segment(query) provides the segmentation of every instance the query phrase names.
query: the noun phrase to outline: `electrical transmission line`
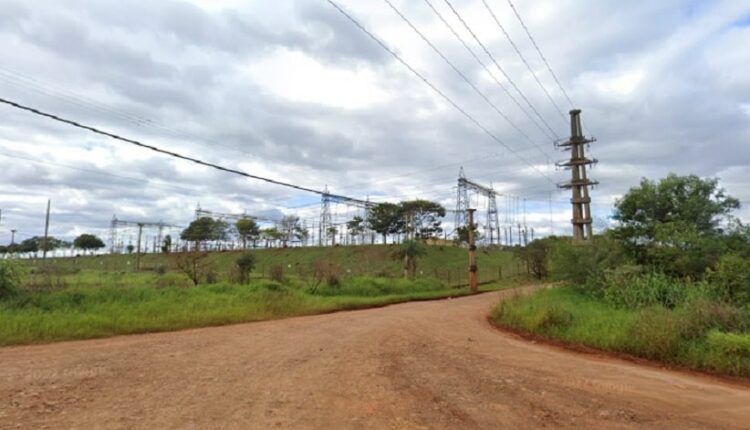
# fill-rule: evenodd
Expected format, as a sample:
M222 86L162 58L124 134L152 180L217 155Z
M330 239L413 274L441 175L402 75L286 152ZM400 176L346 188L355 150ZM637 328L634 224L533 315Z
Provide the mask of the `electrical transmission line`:
M567 120L566 116L554 100L549 92L541 81L508 33L505 28L495 14L486 1L487 0L481 0L488 12L502 32L510 44L522 61L546 96L563 119L563 120Z
M461 23L464 28L469 32L472 37L501 72L511 85L535 114L546 127L556 136L557 135L552 128L542 116L536 108L515 83L509 75L496 59L494 55L490 52L486 45L480 40L476 34L454 7L452 3L448 0L444 0L452 12Z
M530 167L546 178L548 182L554 183L551 177L542 171L536 166L523 157L515 150L494 134L432 83L404 60L393 50L389 47L349 14L341 8L338 4L331 0L325 0L330 4L339 12L385 50L412 73L429 87L443 99L457 110L471 122L496 142L502 146Z
M424 42L470 86L493 110L507 122L532 145L537 146L533 140L522 130L504 113L458 68L455 64L451 61L406 17L392 4L390 0L383 0ZM539 149L548 160L551 160L547 154L540 148Z
M529 113L527 109L522 106L516 98L499 80L486 64L478 56L474 51L467 43L464 39L434 6L430 0L424 0L428 6L446 27L470 54L475 60L492 79L515 104L534 125L551 140L560 139L551 128L546 129Z
M366 201L358 199L340 195L331 194L325 191L318 190L252 174L242 171L226 167L163 149L131 139L124 137L70 120L30 107L2 98L0 98L0 102L18 109L22 110L85 130L146 149L196 164L245 177L301 191L322 195L326 195L346 201L357 203L366 204Z
M526 34L540 57L553 78L558 87L570 105L572 109L575 105L564 88L561 84L557 76L551 67L549 63L534 39L517 10L515 6L511 0L507 0L508 3L514 14L523 28Z

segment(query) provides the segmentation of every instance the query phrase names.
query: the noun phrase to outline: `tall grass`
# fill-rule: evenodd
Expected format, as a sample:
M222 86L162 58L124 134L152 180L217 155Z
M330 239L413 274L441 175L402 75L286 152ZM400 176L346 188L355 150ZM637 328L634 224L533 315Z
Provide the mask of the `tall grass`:
M491 317L501 325L564 341L573 345L583 345L609 351L625 353L678 366L712 371L750 378L750 316L744 310L705 298L682 301L671 308L661 305L661 292L644 300L656 303L649 306L636 302L613 300L603 301L587 295L571 287L563 287L543 291L498 304Z

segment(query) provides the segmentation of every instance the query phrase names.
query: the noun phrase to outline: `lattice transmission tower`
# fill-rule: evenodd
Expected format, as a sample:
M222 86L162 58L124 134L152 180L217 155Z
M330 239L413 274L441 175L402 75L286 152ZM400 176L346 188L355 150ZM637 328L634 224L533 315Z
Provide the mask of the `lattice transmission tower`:
M470 191L487 198L487 209L485 223L485 242L489 244L499 244L501 240L499 217L497 206L497 194L491 186L488 187L467 179L463 167L460 168L458 180L457 203L455 214L455 230L464 227L468 227L467 214L467 209L472 209L469 194Z
M592 224L592 216L590 206L591 201L589 189L599 183L588 178L587 173L587 166L597 163L597 159L590 159L585 156L585 149L591 143L597 140L593 138L586 138L583 133L580 115L582 110L575 109L570 111L571 129L571 136L568 140L556 143L556 146L565 149L570 148L571 154L570 159L556 163L560 167L572 170L572 176L570 181L560 184L559 187L572 190L572 219L574 243L586 243L591 241L593 237Z

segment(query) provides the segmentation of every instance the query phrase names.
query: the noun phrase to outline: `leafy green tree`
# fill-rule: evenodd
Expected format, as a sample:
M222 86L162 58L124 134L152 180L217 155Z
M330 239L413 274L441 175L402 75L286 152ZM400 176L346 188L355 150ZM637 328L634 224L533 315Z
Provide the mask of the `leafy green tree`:
M399 204L400 210L400 214L404 219L403 230L411 239L428 239L442 232L441 219L445 217L446 211L444 207L438 203L426 200L418 199L417 200L405 201Z
M284 234L274 227L261 230L261 236L265 241L265 245L267 249L271 243L274 243L280 240L284 237Z
M548 270L547 266L548 254L548 242L542 239L538 239L531 242L526 247L519 247L515 249L515 253L518 258L526 264L528 272L534 275L537 279L541 279L547 276Z
M74 240L73 245L74 248L83 250L84 251L93 251L104 248L106 245L101 239L94 235L90 234L81 234Z
M67 242L50 236L46 238L38 236L34 236L23 241L19 244L15 252L24 253L36 253L42 251L52 251L56 249L68 247L71 245Z
M128 254L132 254L135 250L135 246L131 244L128 244L126 247Z
M401 232L404 225L404 221L400 205L389 203L381 203L376 205L372 208L368 217L368 225L369 229L383 236L383 242L387 244L387 236Z
M702 179L696 175L682 176L671 174L656 183L644 178L638 187L634 187L621 199L617 201L613 218L620 223L614 230L615 235L641 263L649 263L649 247L663 246L664 236L664 224L676 223L672 229L686 234L684 225L692 225L694 229L691 234L706 238L721 233L720 223L728 218L732 210L739 208L739 201L727 195L718 185L718 178ZM657 239L657 233L661 227L661 233Z
M417 267L417 258L426 254L426 247L422 242L415 240L404 240L401 244L397 253L396 256L404 261L404 277L410 279L414 278Z
M239 237L241 240L243 245L243 249L247 249L247 242L250 241L252 242L254 248L256 242L260 236L260 228L256 221L248 217L241 217L235 224L235 228Z
M361 235L365 232L365 220L360 216L355 216L346 223L348 234L354 239Z
M469 240L469 229L468 225L466 226L461 226L456 229L456 241L460 244L468 244ZM477 229L478 226L475 222L474 229L474 235L475 241L479 241L482 237L481 233Z
M222 241L227 239L228 224L224 221L220 220L215 220L210 217L201 217L191 222L189 226L181 232L181 239L187 241L194 242L197 249L200 249L202 244L208 241Z

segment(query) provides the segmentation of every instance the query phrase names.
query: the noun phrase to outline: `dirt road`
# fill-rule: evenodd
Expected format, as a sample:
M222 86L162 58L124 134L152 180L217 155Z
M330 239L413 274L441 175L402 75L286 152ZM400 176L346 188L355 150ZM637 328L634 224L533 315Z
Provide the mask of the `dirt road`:
M386 308L178 332L0 349L0 428L101 429L266 429L426 429L627 428L750 429L750 388L700 377L565 351L514 338L491 327L485 318L491 306L506 293L493 293L468 298L397 305Z

